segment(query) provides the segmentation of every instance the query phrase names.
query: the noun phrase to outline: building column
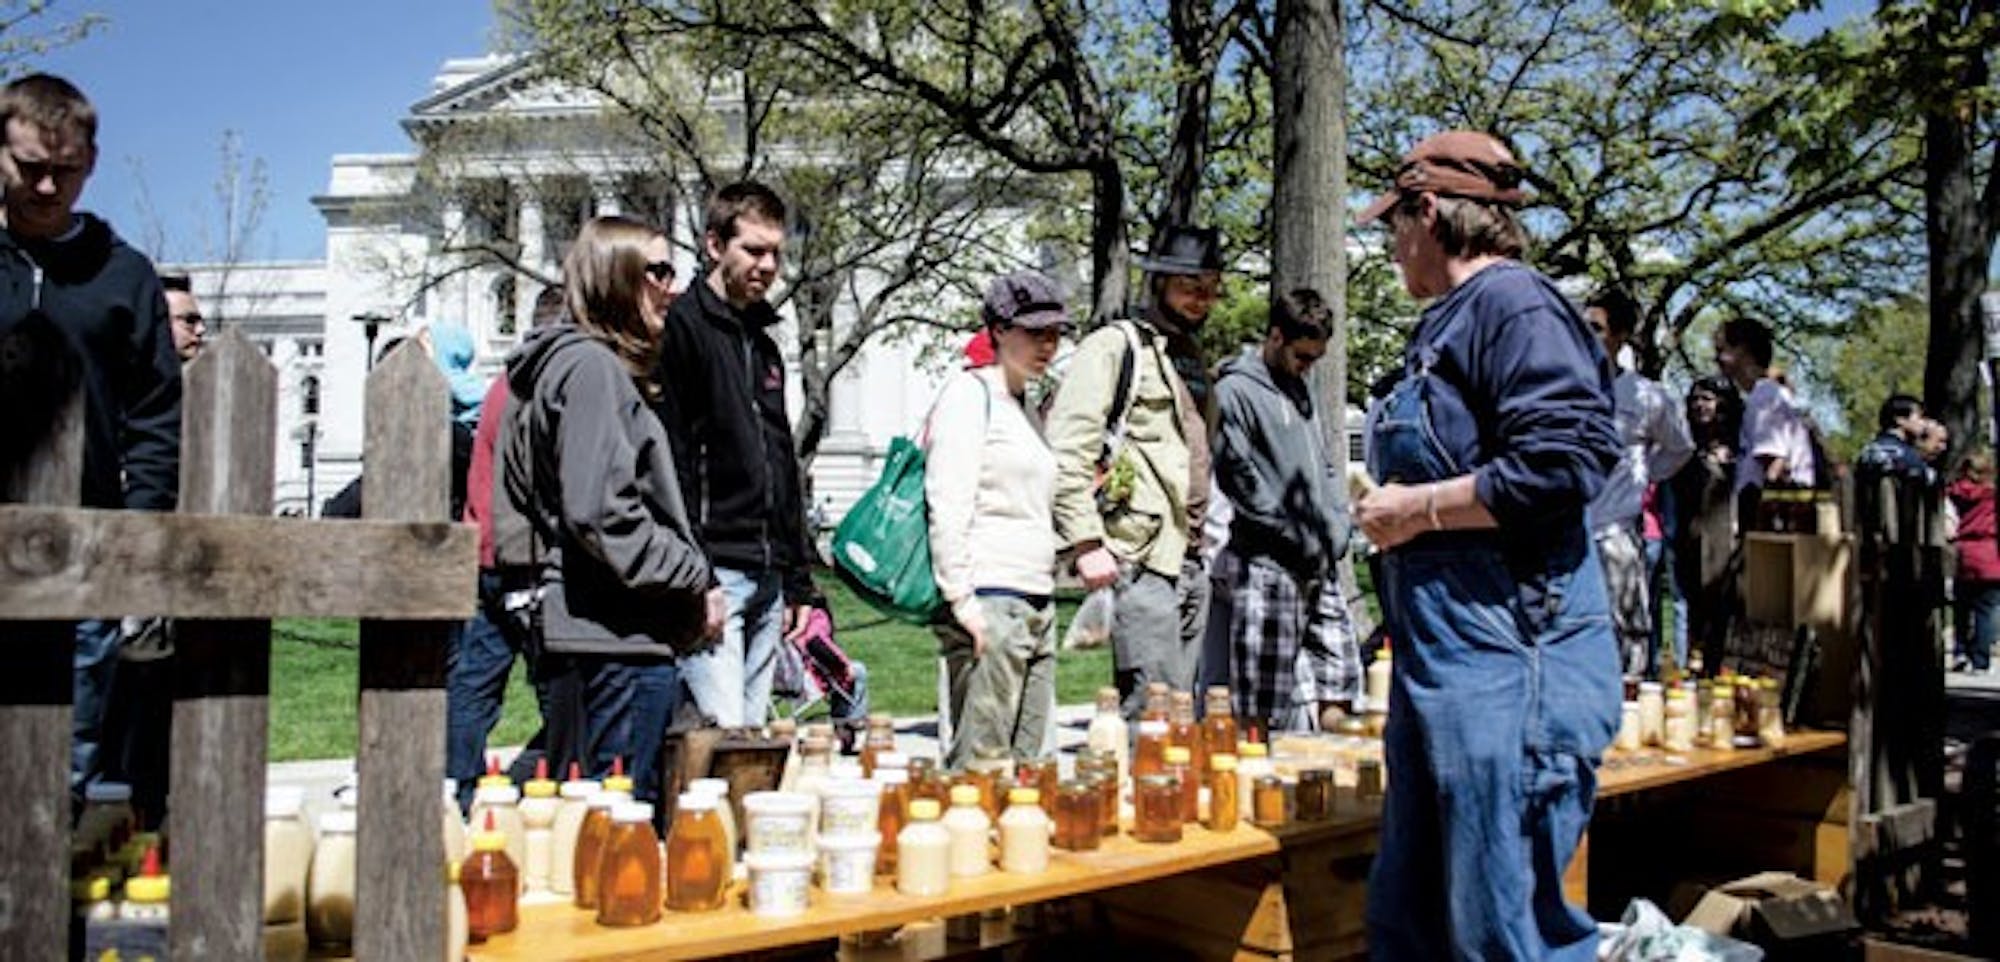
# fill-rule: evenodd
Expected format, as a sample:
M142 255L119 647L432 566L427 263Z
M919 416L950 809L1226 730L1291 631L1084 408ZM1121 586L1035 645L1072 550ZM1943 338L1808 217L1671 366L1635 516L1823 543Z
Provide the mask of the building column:
M514 186L517 199L516 239L519 244L521 266L533 270L546 270L545 231L542 200L533 181L515 181ZM532 326L533 308L540 286L527 278L521 277L516 280L515 295L514 329L517 335L525 333Z
M593 216L611 216L623 213L619 185L615 179L601 177L591 179L591 189L593 197Z
M467 297L466 257L462 254L450 253L441 258L437 268L444 276L437 282L433 295L438 306L434 314L440 318L458 321L478 331ZM441 219L444 245L448 248L464 248L471 240L466 235L466 217L463 204L457 197L447 196L442 202ZM496 332L491 329L479 332L489 338Z

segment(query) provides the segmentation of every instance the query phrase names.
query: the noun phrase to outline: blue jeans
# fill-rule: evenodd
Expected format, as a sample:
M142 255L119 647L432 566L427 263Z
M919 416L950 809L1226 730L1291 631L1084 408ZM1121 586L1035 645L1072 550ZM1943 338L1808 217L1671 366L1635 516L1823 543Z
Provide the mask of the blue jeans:
M503 699L515 655L530 656L528 640L502 627L513 624L501 610L501 579L496 572L482 571L478 577L479 610L453 633L447 671L447 734L446 775L457 780L461 805L469 805L477 779L485 770L486 740L500 716ZM546 710L542 684L536 679L538 709ZM543 737L539 731L529 745L534 748ZM564 773L552 771L550 776L560 779Z
M750 571L716 568L715 573L726 596L727 613L723 635L715 646L681 660L680 671L702 714L717 727L732 728L763 724L769 718L773 672L781 636L784 607L781 576L776 570Z
M73 720L70 783L72 793L80 798L86 786L103 780L106 772L109 737L104 725L109 698L118 666L122 636L120 622L115 619L82 621L76 624L73 663Z
M614 758L623 759L627 772L633 780L635 800L657 803L663 778L659 763L665 733L682 697L681 675L673 660L662 658L620 659L597 656L577 656L573 658L584 726L582 752L589 777L599 778L611 772Z
M1613 739L1621 701L1619 662L1598 560L1582 531L1572 557L1554 562L1548 575L1516 580L1496 548L1396 549L1384 558L1382 598L1395 653L1385 754L1391 782L1385 801L1380 851L1369 881L1367 917L1372 958L1386 960L1593 960L1598 937L1591 917L1564 902L1560 881L1591 817L1600 756Z
M1957 655L1968 660L1972 668L1983 671L1990 667L1990 654L1996 639L2000 639L2000 582L1960 580L1955 586Z

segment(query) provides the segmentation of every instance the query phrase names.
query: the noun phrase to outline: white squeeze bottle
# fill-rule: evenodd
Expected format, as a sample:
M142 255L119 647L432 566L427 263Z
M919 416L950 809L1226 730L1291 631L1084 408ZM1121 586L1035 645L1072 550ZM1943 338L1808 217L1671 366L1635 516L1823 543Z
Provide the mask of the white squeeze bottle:
M453 778L443 778L441 815L445 853L447 859L454 862L463 861L468 851L466 826L458 803L458 780Z
M525 849L524 886L528 892L545 892L551 890L553 847L553 824L562 804L557 795L558 785L547 777L547 758L537 759L535 777L523 783L523 796L519 808L524 830Z
M952 805L942 821L950 839L949 858L950 875L955 878L980 876L989 872L992 864L989 844L992 822L981 804L980 790L977 786L961 784L952 787L949 793Z
M1111 753L1116 759L1121 786L1129 774L1129 729L1121 713L1117 689L1110 687L1099 688L1096 698L1096 710L1088 729L1088 746L1094 751Z
M573 870L577 840L588 806L588 800L602 788L598 781L580 778L580 765L572 761L569 771L569 778L559 786L559 806L551 829L549 889L559 895L573 895Z

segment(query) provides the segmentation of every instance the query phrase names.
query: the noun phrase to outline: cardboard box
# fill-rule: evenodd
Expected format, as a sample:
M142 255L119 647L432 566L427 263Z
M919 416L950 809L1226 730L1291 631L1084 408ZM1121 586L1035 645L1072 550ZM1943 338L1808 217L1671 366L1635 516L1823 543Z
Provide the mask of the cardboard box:
M1711 888L1683 921L1687 924L1713 933L1741 939L1765 948L1773 962L1789 958L1820 959L1836 957L1829 953L1859 927L1847 904L1830 886L1786 872L1766 872Z

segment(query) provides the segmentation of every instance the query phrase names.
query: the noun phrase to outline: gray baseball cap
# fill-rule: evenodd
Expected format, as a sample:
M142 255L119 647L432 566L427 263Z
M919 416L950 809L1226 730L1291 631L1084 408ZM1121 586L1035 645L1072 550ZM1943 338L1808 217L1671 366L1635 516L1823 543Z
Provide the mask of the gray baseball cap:
M1021 270L998 277L989 284L983 299L982 318L989 324L999 322L1019 327L1036 329L1070 324L1069 315L1054 281L1038 271Z

